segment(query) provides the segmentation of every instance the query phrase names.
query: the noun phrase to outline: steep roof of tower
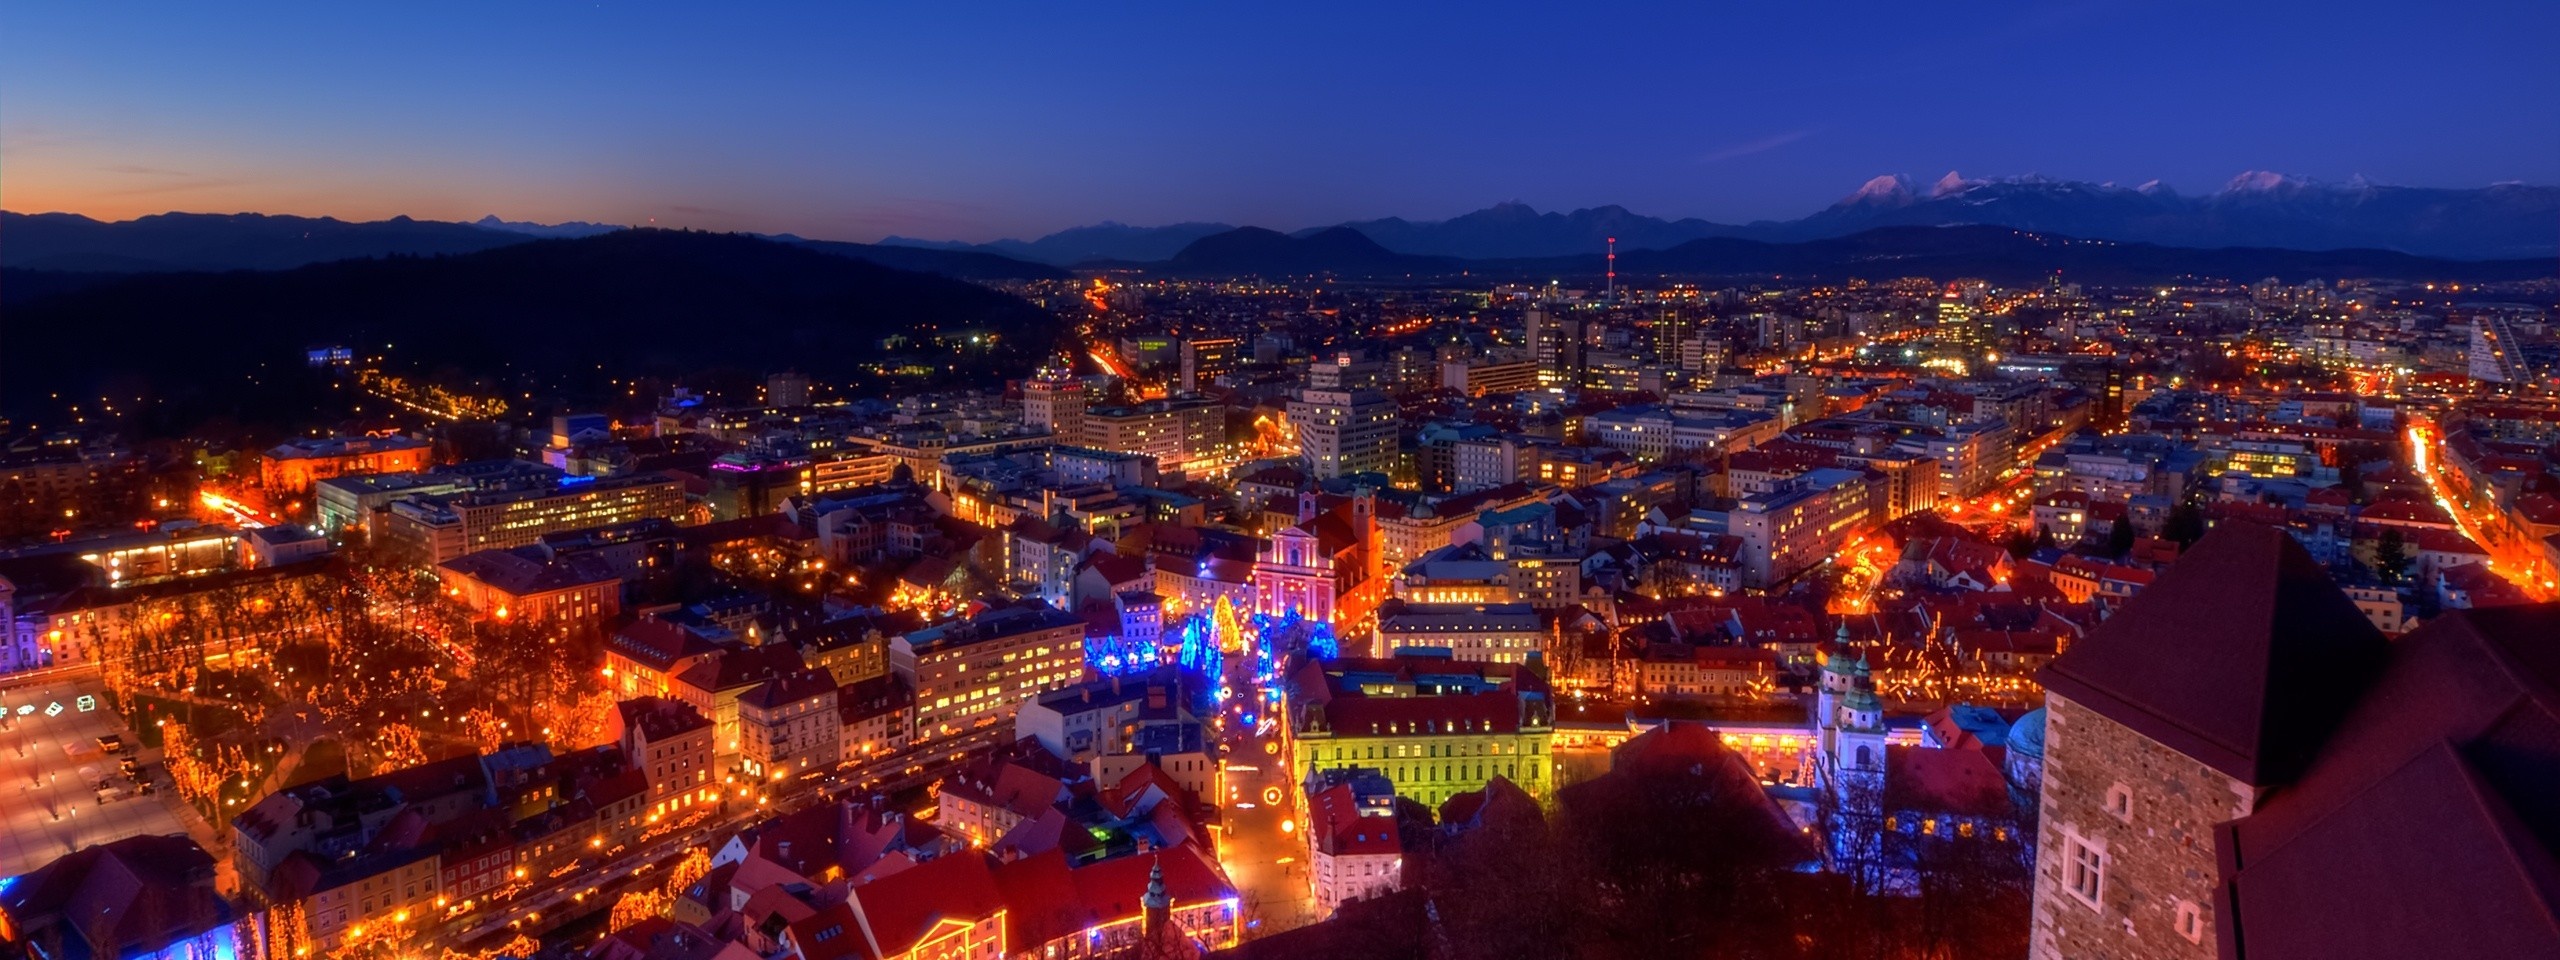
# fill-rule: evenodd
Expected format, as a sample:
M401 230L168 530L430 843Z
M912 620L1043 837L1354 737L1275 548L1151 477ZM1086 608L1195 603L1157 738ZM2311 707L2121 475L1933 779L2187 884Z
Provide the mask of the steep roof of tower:
M2389 643L2333 583L2325 570L2284 530L2234 521L2219 525L2150 586L2039 674L2047 688L2162 744L2254 786L2281 783L2297 775L2376 672Z

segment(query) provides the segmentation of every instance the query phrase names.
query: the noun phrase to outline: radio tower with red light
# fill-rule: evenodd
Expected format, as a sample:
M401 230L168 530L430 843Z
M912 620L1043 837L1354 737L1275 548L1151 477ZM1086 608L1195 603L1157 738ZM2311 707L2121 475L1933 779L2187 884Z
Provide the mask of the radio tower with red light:
M1604 298L1614 300L1614 281L1615 273L1614 268L1615 254L1614 249L1615 237L1607 237L1607 266L1604 289Z

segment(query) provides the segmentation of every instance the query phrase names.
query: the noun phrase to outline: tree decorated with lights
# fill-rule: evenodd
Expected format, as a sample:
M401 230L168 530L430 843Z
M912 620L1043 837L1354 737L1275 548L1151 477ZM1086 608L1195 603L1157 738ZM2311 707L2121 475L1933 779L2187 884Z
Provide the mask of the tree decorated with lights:
M612 932L620 932L646 920L666 915L673 901L666 891L641 887L627 891L617 898L610 911L607 929Z
M376 733L370 744L374 752L374 768L384 772L425 764L428 758L418 729L407 722L395 722L384 726Z
M491 948L479 951L462 951L447 946L438 960L520 960L536 956L541 950L541 944L530 936L520 933L508 941Z
M1215 603L1212 614L1211 625L1218 650L1227 653L1242 652L1248 637L1244 620L1229 597L1221 595Z
M671 867L665 881L664 891L669 897L681 896L686 889L708 873L711 867L711 854L708 849L698 846L689 849L683 858Z

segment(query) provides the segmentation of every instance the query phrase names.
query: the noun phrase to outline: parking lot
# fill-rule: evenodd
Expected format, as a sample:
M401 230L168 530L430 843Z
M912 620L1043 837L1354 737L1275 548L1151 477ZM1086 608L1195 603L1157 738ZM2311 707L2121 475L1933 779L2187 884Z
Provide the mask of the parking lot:
M0 689L0 786L0 877L21 875L75 849L136 835L186 833L154 751L144 755L120 718L108 708L93 683L62 679L53 682ZM141 794L138 783L124 774L121 764L135 757L147 774L161 779L153 794ZM98 737L121 736L124 750L112 754L101 748ZM102 781L114 789L104 800L97 786Z

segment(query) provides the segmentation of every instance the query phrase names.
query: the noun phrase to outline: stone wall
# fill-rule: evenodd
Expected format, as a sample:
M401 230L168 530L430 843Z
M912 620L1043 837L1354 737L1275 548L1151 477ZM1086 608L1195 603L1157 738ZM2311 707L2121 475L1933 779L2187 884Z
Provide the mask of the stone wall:
M2040 960L2209 960L2217 955L2212 904L2217 875L2213 827L2251 812L2259 791L2058 694L2048 694L2047 759L2042 783L2031 956ZM2097 907L2086 904L2068 889L2074 838L2105 851ZM2111 794L2121 797L2121 806L2110 807Z

